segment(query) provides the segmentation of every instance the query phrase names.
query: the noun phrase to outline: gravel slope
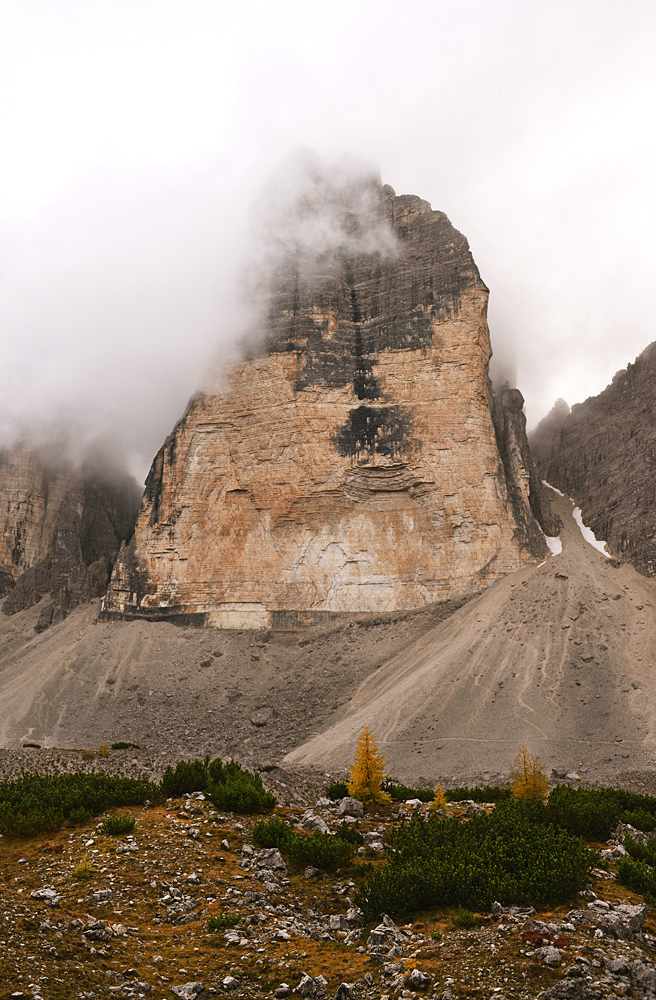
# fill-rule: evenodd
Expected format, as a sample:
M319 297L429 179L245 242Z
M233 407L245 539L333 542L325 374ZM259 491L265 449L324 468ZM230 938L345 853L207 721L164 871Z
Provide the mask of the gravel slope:
M586 542L573 519L571 502L552 493L552 504L563 521L563 552L537 567L523 569L486 591L364 679L346 710L323 733L287 755L286 763L342 768L348 767L359 730L366 723L376 735L393 774L410 782L448 778L493 780L498 773L507 774L522 741L550 768L576 771L586 781L616 780L619 772L653 770L656 750L656 708L654 681L656 662L656 584L627 565L615 566Z

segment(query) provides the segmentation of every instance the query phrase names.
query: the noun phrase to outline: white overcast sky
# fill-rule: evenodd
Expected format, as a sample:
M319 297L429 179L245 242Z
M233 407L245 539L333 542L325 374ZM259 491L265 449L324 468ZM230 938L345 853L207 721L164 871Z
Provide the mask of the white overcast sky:
M490 328L497 354L515 344L518 385L526 397L529 426L535 424L560 395L571 404L599 391L656 336L656 3L627 0L442 0L228 3L212 0L0 0L0 437L9 440L26 423L41 437L67 431L86 443L103 438L141 477L212 359L227 351L239 322L231 295L236 267L244 252L249 206L280 161L299 145L313 148L328 163L347 153L375 168L397 191L425 197L466 235L490 294Z

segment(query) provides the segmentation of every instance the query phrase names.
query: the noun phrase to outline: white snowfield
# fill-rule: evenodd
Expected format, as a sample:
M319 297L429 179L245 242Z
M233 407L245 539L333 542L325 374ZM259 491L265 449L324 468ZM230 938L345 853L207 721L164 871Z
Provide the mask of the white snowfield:
M562 542L559 536L546 536L545 534L545 538L547 545L551 552L553 557L562 553Z
M606 541L597 540L592 530L583 523L582 514L580 507L576 507L573 511L573 516L580 529L584 539L607 558L612 558L611 553L607 551L606 545Z
M575 501L570 497L569 499L574 507L573 513L573 517L578 526L585 541L587 542L604 555L608 559L612 558L612 554L607 550L606 541L598 540L591 529L584 524L581 509L575 506ZM561 554L562 550L562 544L560 537L552 538L545 536L547 544L553 555ZM565 497L565 494L545 480L542 480L543 485L552 490L561 497Z

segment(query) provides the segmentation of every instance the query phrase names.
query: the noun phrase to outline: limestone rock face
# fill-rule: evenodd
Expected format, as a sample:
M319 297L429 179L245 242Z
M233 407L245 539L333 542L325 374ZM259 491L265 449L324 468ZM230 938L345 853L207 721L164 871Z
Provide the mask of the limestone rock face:
M78 471L68 464L50 465L33 452L20 447L0 453L0 595L5 598L2 611L10 615L36 604L48 592L53 599L43 612L40 628L63 618L70 608L105 592L114 559L122 541L131 536L139 502L137 485L130 476L108 478L89 469Z
M656 342L650 345L628 368L617 373L608 387L600 394L572 407L572 412L561 399L531 435L531 449L541 476L574 499L581 508L584 520L598 538L606 540L612 551L644 573L656 574L656 409L653 404L656 385Z
M233 368L221 388L197 396L156 457L148 477L134 538L118 555L104 614L194 621L221 627L285 627L322 621L338 615L409 609L478 590L547 552L532 511L531 491L542 487L527 472L510 497L505 466L516 480L526 440L507 462L501 452L510 436L494 433L487 368L491 350L486 318L488 294L463 236L425 201L378 187L375 209L396 244L393 251L335 249L321 254L287 252L274 274L260 355ZM346 212L339 222L346 232L360 223Z

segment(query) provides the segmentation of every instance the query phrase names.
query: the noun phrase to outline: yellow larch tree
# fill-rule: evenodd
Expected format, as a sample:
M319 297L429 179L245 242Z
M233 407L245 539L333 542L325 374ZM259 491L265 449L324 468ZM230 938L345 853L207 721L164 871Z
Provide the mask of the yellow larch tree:
M438 782L435 788L433 800L430 803L429 810L436 810L440 809L446 811L447 802L446 795L441 782Z
M360 734L356 749L355 759L350 771L350 781L346 783L350 795L368 805L390 803L390 798L381 788L382 782L385 776L386 762L376 745L374 738L366 725Z
M511 786L513 797L524 799L545 801L548 794L548 780L544 772L544 768L536 756L530 754L523 743L513 764L511 772Z

